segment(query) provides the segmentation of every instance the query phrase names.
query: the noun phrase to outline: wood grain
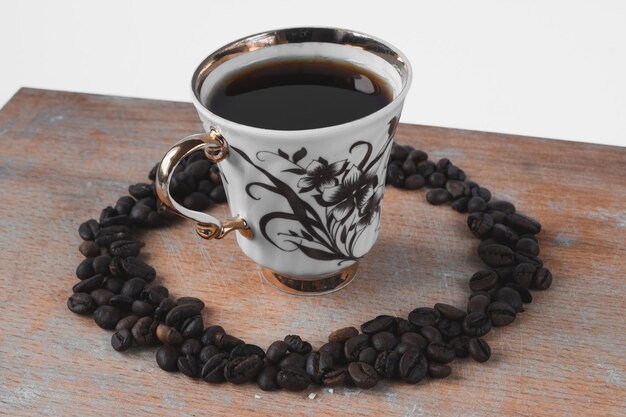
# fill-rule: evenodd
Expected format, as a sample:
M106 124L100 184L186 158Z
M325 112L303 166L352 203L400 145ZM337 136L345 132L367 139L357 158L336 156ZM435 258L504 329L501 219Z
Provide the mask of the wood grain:
M385 382L371 390L314 388L301 393L265 393L254 386L211 385L159 370L154 361L154 348L119 355L110 346L110 333L99 329L90 318L76 316L67 310L66 300L76 279L73 272L79 260L77 228L81 221L98 216L100 208L114 202L132 182L143 181L150 167L175 140L202 129L191 104L21 89L0 113L0 415L185 415L425 415L623 415L626 408L626 326L624 318L626 283L626 149L620 148L433 127L401 125L396 140L426 150L434 158L449 157L479 183L487 185L497 197L510 199L524 212L541 220L544 228L540 236L543 258L556 277L551 291L541 292L512 326L492 331L487 337L495 355L484 366L468 360L454 361L452 377L442 381L430 380L414 386ZM196 236L191 223L180 222L171 228L146 234L144 257L158 269L158 278L177 295L194 295L206 301L205 322L222 324L230 333L265 347L286 333L300 334L318 347L335 327L358 324L380 313L406 316L412 308L444 301L463 306L468 295L467 280L481 265L475 254L477 242L465 227L465 218L449 209L425 204L424 193L386 189L381 234L372 252L363 260L359 275L349 287L325 297L301 298L280 293L259 278L252 263L240 253L233 238L209 243ZM211 209L218 217L228 214L223 206Z

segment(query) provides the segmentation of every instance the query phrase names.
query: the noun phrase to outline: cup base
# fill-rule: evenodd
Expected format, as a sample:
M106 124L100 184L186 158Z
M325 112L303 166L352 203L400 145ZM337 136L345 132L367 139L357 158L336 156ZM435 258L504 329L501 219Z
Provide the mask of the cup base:
M318 276L309 278L295 277L279 273L265 267L259 267L259 274L268 282L275 287L284 292L291 294L309 296L327 294L338 290L349 284L355 278L358 268L358 262L355 263L344 269L338 272L323 276Z

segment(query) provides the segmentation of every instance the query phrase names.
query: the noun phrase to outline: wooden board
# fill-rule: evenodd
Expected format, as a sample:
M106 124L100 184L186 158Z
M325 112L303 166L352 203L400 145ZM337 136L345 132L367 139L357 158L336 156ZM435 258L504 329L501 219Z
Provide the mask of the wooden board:
M436 158L447 156L464 169L472 179L489 187L496 197L510 199L524 212L541 220L544 228L540 236L542 256L556 278L551 290L541 293L513 325L492 331L487 337L495 354L484 366L468 360L455 360L451 377L443 381L429 380L414 386L383 381L373 390L313 388L301 393L265 393L255 386L211 385L159 370L154 360L154 348L120 354L110 347L110 333L97 327L90 318L77 316L67 310L66 301L76 280L74 270L79 261L77 224L98 214L101 208L116 201L130 183L144 181L148 170L175 140L202 129L191 104L21 89L0 113L0 415L247 415L466 415L623 415L626 407L626 325L624 319L626 284L626 149L543 139L411 125L400 125L396 141L417 146ZM463 306L468 294L467 279L482 266L475 254L477 242L465 227L465 217L447 208L428 206L423 193L386 189L381 236L371 253L362 262L360 274L349 287L328 296L305 298L287 295L273 289L259 277L252 262L240 253L233 238L208 242L196 237L192 223L182 222L171 228L145 234L145 258L157 268L159 278L177 295L194 295L206 301L205 322L223 325L230 333L265 347L284 334L299 333L319 348L333 328L358 324L380 313L406 316L411 309L441 301ZM225 206L211 210L219 217L228 214Z

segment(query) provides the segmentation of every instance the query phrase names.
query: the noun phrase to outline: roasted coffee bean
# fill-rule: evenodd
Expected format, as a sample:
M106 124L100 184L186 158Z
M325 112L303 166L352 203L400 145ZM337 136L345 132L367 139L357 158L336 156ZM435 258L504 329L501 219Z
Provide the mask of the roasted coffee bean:
M536 240L530 238L524 237L526 238L520 238L517 242L515 248L516 251L525 253L530 254L535 256L539 255L540 249L538 244Z
M506 220L507 213L506 213L499 211L488 211L488 212L492 217L495 225L496 224L504 224Z
M197 191L203 193L208 197L211 191L215 186L209 179L204 179L199 182Z
M95 243L102 247L108 247L114 242L120 240L125 240L132 239L132 234L130 228L126 226L111 226L100 230L96 236Z
M338 368L330 371L325 374L322 380L323 385L330 388L335 387L341 386L345 384L348 378L347 369L342 367L343 368Z
M290 351L295 353L306 354L311 352L312 348L310 343L302 340L300 336L294 335L287 335L284 339L285 343L287 344Z
M527 263L519 263L515 268L513 275L513 279L515 283L524 288L529 288L532 284L533 278L537 270L535 266L531 264Z
M410 384L414 384L422 380L426 376L428 368L427 358L416 350L409 350L402 355L400 359L398 368L399 374L402 380Z
M491 234L496 241L506 244L513 245L519 240L519 236L514 230L503 224L495 224L492 229Z
M336 365L345 361L344 350L344 342L330 342L321 346L319 350L321 352L323 351L329 353L332 357Z
M352 337L358 335L358 330L354 327L343 327L345 328L338 329L334 331L329 335L328 340L330 342L343 342Z
M159 347L156 353L156 361L160 368L166 371L170 372L174 372L178 370L178 366L177 363L179 355L178 349L172 346L168 345L163 345Z
M157 209L157 205L156 198L154 197L147 197L136 201L138 202L137 203L137 204L141 204L148 207L152 210L156 210Z
M404 188L411 190L415 190L423 188L426 184L426 180L422 175L418 174L412 174L407 176L404 180Z
M390 165L387 170L386 175L386 183L392 185L396 187L402 187L404 183L405 179L405 175L401 168L395 165Z
M176 305L175 301L168 297L166 297L158 305L155 310L154 317L160 321L164 321L167 315L171 309L175 307Z
M367 363L361 362L353 362L348 365L348 373L350 378L354 385L360 388L368 389L374 387L378 383L379 377L377 372L373 366Z
M428 375L433 378L444 378L448 377L451 373L451 367L447 365L439 363L430 363L428 366Z
M262 368L263 364L262 360L256 355L253 355L245 357L235 357L228 361L224 368L224 374L226 381L235 384L242 384L249 381L255 380Z
M115 212L121 214L128 215L135 204L135 199L129 196L121 196L117 201L114 207Z
M146 197L150 197L154 195L153 189L151 184L143 183L138 183L129 186L128 190L129 194L137 199L141 199Z
M440 312L441 316L450 320L461 320L465 317L466 313L462 310L451 305L442 303L438 303L434 305L435 309Z
M192 192L183 199L183 204L186 208L191 210L202 211L208 208L210 204L209 196L203 193L199 192Z
M136 256L140 254L140 248L144 245L141 243L136 241L128 240L119 240L112 243L109 248L110 253L115 256L127 257L132 256Z
M305 368L311 379L317 383L320 383L325 373L331 370L334 366L334 362L331 355L326 352L311 352L306 359Z
M533 298L530 292L527 288L522 287L515 283L507 283L506 286L512 288L519 293L521 299L524 304L532 303Z
M118 294L110 298L109 305L113 306L124 312L132 312L132 305L135 300L131 297L126 295Z
M76 275L79 279L83 280L92 277L95 273L93 266L93 262L94 258L86 258L78 264L76 271Z
M147 226L148 218L153 211L153 209L148 206L144 204L137 204L130 210L129 216L137 226Z
M470 339L468 336L459 336L450 340L449 344L455 351L456 357L461 358L467 357L469 354L468 348L468 344Z
M429 183L432 187L439 188L443 187L446 185L446 181L447 181L446 177L443 173L437 172L433 172L428 178Z
M121 267L125 275L129 277L138 277L143 279L148 283L154 280L156 273L155 269L140 259L135 257L127 257L121 261Z
M207 178L209 174L209 170L212 165L211 162L206 159L199 159L188 164L183 172L185 172L193 177L196 181L200 181L202 179Z
M109 206L105 207L101 211L99 218L99 222L101 225L104 219L112 217L119 215L118 214L113 207Z
M500 289L495 293L494 301L503 301L510 305L517 313L523 311L523 305L520 294L514 289L509 287L504 287Z
M209 345L202 348L199 354L199 359L202 364L206 363L212 356L219 354L223 354L216 346L212 345Z
M393 143L390 153L390 159L393 160L404 160L407 158L408 152L406 148L404 146Z
M98 231L100 227L98 223L95 219L91 219L81 224L80 225L78 231L79 235L83 240L88 241L94 240Z
M441 315L439 311L433 308L427 307L419 307L410 312L408 318L409 321L416 326L420 327L425 326L435 326L439 320Z
M478 212L475 211L470 214L467 219L467 224L470 230L475 236L479 238L483 238L490 234L493 227L494 223L492 216L488 213Z
M116 326L115 327L115 331L125 330L129 330L130 331L134 325L140 318L139 316L133 314L129 314L131 315L126 316L117 322Z
M109 303L110 298L114 295L112 292L102 288L100 288L93 291L91 291L90 295L96 304L97 306L108 305Z
M177 305L190 304L194 304L198 309L198 311L202 311L204 309L205 305L203 301L195 297L192 297L187 296L183 297L179 297L176 301Z
M451 163L449 159L447 158L440 158L436 164L436 170L439 172L446 172L447 168L450 164Z
M541 224L533 218L517 213L511 213L506 216L506 224L515 230L520 233L525 233L534 235L539 233L541 230Z
M229 355L224 353L220 353L210 357L206 362L202 368L201 375L202 379L207 382L214 383L222 382L225 380L224 373L224 369L229 360Z
M434 342L441 342L443 339L441 333L436 327L430 326L425 326L420 329L420 333L429 343Z
M147 282L141 278L132 278L125 283L121 290L120 294L134 298L138 298L140 294L147 285Z
M158 171L159 167L159 163L156 163L151 169L149 172L148 177L151 181L154 181L156 179L156 175Z
M289 391L302 391L306 389L310 384L311 380L307 373L304 369L298 368L284 368L280 369L277 375L277 382L280 387Z
M385 315L380 315L375 318L362 324L361 326L361 330L364 334L368 334L368 335L392 329L395 322L395 318L391 316Z
M416 174L417 169L416 168L416 164L411 160L407 159L402 163L401 168L405 175L405 176L409 176L413 174Z
M132 346L133 339L130 330L126 329L121 330L117 331L112 335L111 340L111 344L114 350L120 352L125 351Z
M287 354L288 350L288 345L284 341L278 340L270 345L267 350L266 354L268 362L275 363L279 363L283 357Z
M488 291L493 288L498 284L498 277L494 271L486 270L476 272L470 279L469 282L470 289L473 291Z
M159 324L156 329L156 336L159 341L164 344L175 345L179 345L183 342L183 338L180 332L176 329L168 326L164 324Z
M452 199L456 199L460 197L463 197L466 193L467 188L465 183L461 181L455 180L450 180L446 182L446 189L450 194Z
M503 212L508 214L511 213L515 213L515 206L511 203L507 201L499 200L501 201L490 201L487 205L487 210L492 211L498 211Z
M394 349L399 342L397 338L390 332L386 331L382 331L384 332L379 332L373 335L371 339L371 344L374 349L379 352L390 351Z
M425 337L417 333L413 332L408 332L401 335L401 342L414 347L421 351L425 349L429 342Z
M93 241L89 240L85 240L80 244L79 249L80 253L84 255L84 256L88 258L92 258L98 256L100 253L100 247Z
M497 301L488 306L487 313L493 325L497 327L501 326L505 326L513 322L516 316L516 310L507 303L503 301Z
M491 354L491 350L489 345L484 339L480 338L472 338L468 344L468 349L469 353L473 359L479 362L485 362L490 359Z
M361 350L362 350L369 346L369 336L366 334L360 334L349 339L345 342L344 347L344 354L348 361L353 362L358 361L358 356Z
M209 195L212 201L219 204L227 202L227 198L225 190L223 185L216 185L211 191Z
M111 261L111 256L107 255L99 255L93 259L93 269L95 274L107 274L109 270L109 266Z
M475 197L470 198L468 202L467 207L468 212L472 213L477 212L484 212L486 209L486 203L484 199L480 197L475 196Z
M405 353L406 351L411 350L415 350L418 348L415 346L404 342L400 342L396 347L394 351L401 355ZM428 343L426 340L426 344Z
M278 364L279 368L304 368L306 363L306 358L304 355L297 353L288 353L282 358Z
M113 257L109 266L109 272L112 277L119 279L125 279L129 277L126 277L124 271L122 270L121 263L123 259L124 258L118 257Z
M159 306L164 299L168 297L169 293L168 289L161 285L151 285L143 289L140 294L140 298L145 301L148 302L154 306Z
M244 343L241 339L225 333L221 332L215 334L214 340L214 344L219 348L225 351L230 352L234 347Z
M195 180L189 175L183 172L174 173L170 182L170 192L173 197L182 199L196 188Z
M73 292L77 293L81 292L88 293L100 288L101 288L104 281L104 276L101 274L96 274L90 278L80 281L72 287Z
M135 300L132 305L131 310L133 313L141 317L146 316L152 316L155 309L153 305L149 303L142 300Z
M280 387L277 382L277 377L279 370L279 368L275 366L271 365L265 367L260 373L257 380L257 383L260 388L265 391L274 391L280 389Z
M460 213L466 213L467 211L467 205L469 201L469 197L461 197L454 199L451 205L452 209Z
M153 344L156 340L156 329L159 322L150 317L141 317L135 324L132 328L131 332L136 343L141 346Z
M465 180L465 175L461 169L460 169L456 166L452 164L449 164L446 169L446 174L449 179L461 180Z
M393 332L398 335L401 335L408 332L415 332L417 331L417 327L411 323L406 319L398 317L396 317L394 321L395 321L393 328Z
M435 362L440 363L449 363L454 359L455 355L455 349L442 342L431 342L426 349L426 354L428 359Z
M203 320L201 315L189 317L183 323L181 327L181 332L184 338L195 338L201 336L204 328Z
M433 205L440 205L445 203L451 199L450 193L445 189L443 188L436 188L428 191L426 195L427 202Z
M112 306L101 306L96 308L94 312L94 320L98 326L104 329L114 329L118 321L122 318L122 314L120 310Z
M172 308L168 313L165 318L165 322L168 326L177 327L181 326L187 318L199 315L201 310L197 304L193 303L189 303L180 305L178 305Z
M218 165L213 165L212 167L211 165L209 177L212 183L216 185L221 185L222 183L222 179Z
M190 338L183 341L180 348L182 354L187 354L198 355L203 347L203 346L199 339L194 338Z
M493 243L491 244L483 245L479 246L478 254L485 264L494 267L508 266L514 263L515 255L512 249L502 244Z
M489 318L486 314L479 312L468 313L463 322L463 330L467 335L477 337L482 336L488 333L491 329L491 322Z
M68 309L74 313L79 314L90 314L94 312L97 306L95 302L91 296L87 293L73 293L68 299L67 303Z
M437 324L437 328L441 334L444 340L448 340L454 337L458 336L462 334L462 328L461 321L451 320L445 319L447 318L442 318Z
M375 361L374 367L380 377L385 378L393 378L397 375L398 369L398 365L400 358L400 353L393 351L380 352Z
M500 284L506 284L512 282L514 282L514 277L515 267L511 266L509 267L505 267L495 268L493 269L497 276Z
M428 160L428 154L422 150L410 149L406 158L411 160L417 163Z
M242 356L246 356L255 355L259 356L259 358L264 359L265 357L265 353L262 348L256 345L250 344L240 344L242 345L235 346L230 353L231 358Z
M522 263L529 263L533 265L537 269L539 269L543 267L543 260L537 256L532 255L530 254L519 252L515 252L515 262L519 264Z
M484 313L490 303L490 297L486 295L479 294L470 298L467 304L467 313Z
M533 286L535 289L544 290L548 289L552 283L552 274L550 270L543 267L536 271L533 281Z
M121 226L119 225L128 226L133 226L133 219L127 215L115 215L115 216L105 218L100 221L100 226L103 228L111 226Z
M485 202L486 204L491 199L492 196L490 191L486 188L482 187L474 187L476 188L472 188L472 196L482 198ZM485 203L485 208L486 210L486 205Z
M177 367L180 372L187 376L191 378L197 378L200 373L200 365L198 361L195 356L191 355L183 355L178 357L177 362Z
M378 354L378 350L377 352L373 347L366 347L359 352L358 358L358 362L362 362L371 364L375 364L374 363Z
M433 162L431 161L425 160L420 162L416 165L417 171L417 173L425 177L426 178L428 177L435 172L435 166Z

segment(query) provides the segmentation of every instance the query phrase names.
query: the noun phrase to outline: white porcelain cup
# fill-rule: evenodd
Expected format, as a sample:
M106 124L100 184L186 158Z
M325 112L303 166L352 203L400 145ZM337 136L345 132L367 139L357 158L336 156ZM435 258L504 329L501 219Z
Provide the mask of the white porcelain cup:
M259 265L261 275L283 291L299 294L318 294L333 291L346 285L355 275L359 260L372 248L378 235L386 168L394 134L411 80L411 69L406 57L389 44L366 34L335 28L292 28L261 33L232 42L208 56L197 68L192 79L192 97L206 133L189 136L172 147L162 159L157 176L157 193L163 204L186 218L196 221L198 234L205 238L220 238L237 229L237 241L242 251ZM373 72L386 82L393 93L393 100L383 108L362 118L339 125L298 131L272 130L244 125L220 117L204 106L210 93L229 74L253 65L312 57L326 60L349 63ZM233 218L221 221L207 213L189 210L170 196L169 186L175 168L185 156L202 149L209 160L218 163Z

